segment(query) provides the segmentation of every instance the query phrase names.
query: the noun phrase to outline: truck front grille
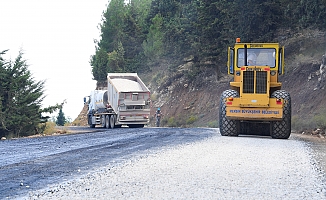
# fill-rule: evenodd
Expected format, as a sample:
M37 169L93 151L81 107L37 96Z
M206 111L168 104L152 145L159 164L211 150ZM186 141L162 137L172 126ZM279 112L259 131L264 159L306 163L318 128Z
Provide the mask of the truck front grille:
M266 94L267 92L267 71L244 71L243 78L243 93L249 93Z
M254 93L254 71L244 71L243 78L243 93Z
M266 94L267 92L267 71L256 71L256 93L261 94Z

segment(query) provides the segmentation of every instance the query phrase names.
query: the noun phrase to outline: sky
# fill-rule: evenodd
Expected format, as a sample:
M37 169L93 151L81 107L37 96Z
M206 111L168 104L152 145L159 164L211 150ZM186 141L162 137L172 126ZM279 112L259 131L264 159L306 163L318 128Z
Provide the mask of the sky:
M95 52L95 48L94 39L100 39L100 31L98 27L101 22L103 12L108 4L108 0L1 0L0 5L0 51L10 49L3 58L13 60L17 57L20 50L24 53L23 57L27 62L35 80L45 80L45 98L43 102L43 108L66 100L63 110L66 117L74 120L83 108L83 97L89 95L91 90L95 90L96 84L91 73L91 67L89 63L90 58ZM57 117L57 112L51 115Z

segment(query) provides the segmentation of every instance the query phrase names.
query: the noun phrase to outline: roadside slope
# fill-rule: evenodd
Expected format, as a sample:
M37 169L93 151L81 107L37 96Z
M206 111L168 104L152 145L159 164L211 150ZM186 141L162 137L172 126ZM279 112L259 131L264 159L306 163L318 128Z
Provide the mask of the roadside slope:
M150 71L139 75L151 91L152 105L151 114L152 118L150 126L154 126L154 121L153 117L156 109L160 107L163 113L162 126L181 127L218 127L218 119L219 99L222 92L229 88L229 83L233 77L226 75L226 67L222 67L219 72L217 69L218 64L208 60L202 62L203 65L197 66L192 55L188 58L185 58L176 71L169 71L170 62L164 60ZM326 94L325 90L326 82L326 66L321 68L323 57L326 51L326 33L318 31L308 31L300 33L296 33L292 35L286 34L280 36L280 43L285 46L286 58L286 73L279 78L283 85L282 88L290 92L292 99L292 121L294 125L302 126L318 126L314 122L313 117L323 112L326 113ZM78 125L87 125L87 108L84 107L82 111L73 124Z

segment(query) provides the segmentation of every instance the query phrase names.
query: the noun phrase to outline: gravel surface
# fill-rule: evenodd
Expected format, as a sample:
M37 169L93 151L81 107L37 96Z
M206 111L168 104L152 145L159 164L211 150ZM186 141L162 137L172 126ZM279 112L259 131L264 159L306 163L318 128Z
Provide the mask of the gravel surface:
M76 179L59 184L51 185L43 189L31 192L28 197L21 199L326 199L326 193L323 174L317 167L313 157L311 148L303 141L297 140L292 137L288 140L276 140L269 137L246 136L236 137L221 137L215 129L216 134L203 140L185 143L158 149L150 149L139 154L116 165L110 164L93 171Z
M95 129L86 128L86 129L93 132L79 134L58 135L32 138L24 138L2 141L0 143L0 199L14 199L25 195L32 191L36 191L45 187L50 184L59 184L65 181L74 180L79 177L100 168L104 166L115 166L125 162L146 151L152 150L156 149L158 151L169 146L176 146L190 142L198 141L212 136L216 134L215 130L196 128L198 129L158 128L148 128L134 129L130 128L108 129L99 128ZM75 132L84 132L85 127L75 127Z

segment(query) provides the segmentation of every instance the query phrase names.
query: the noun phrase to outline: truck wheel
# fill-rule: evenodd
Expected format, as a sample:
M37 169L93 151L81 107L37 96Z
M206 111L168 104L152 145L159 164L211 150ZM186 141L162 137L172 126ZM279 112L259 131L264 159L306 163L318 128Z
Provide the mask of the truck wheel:
M109 129L110 127L110 115L106 115L105 118L105 128Z
M88 115L88 123L90 127L91 128L95 128L95 124L92 124L92 115Z
M106 119L105 115L101 115L101 127L104 128L106 127Z
M226 108L225 99L229 97L239 97L239 95L237 91L233 90L227 90L223 92L220 99L219 116L219 120L220 132L222 136L238 136L239 132L240 121L238 120L231 120L226 118Z
M115 126L115 116L114 115L110 115L110 127L112 130Z
M271 125L271 134L272 138L281 139L287 139L290 137L291 131L291 99L290 95L287 91L283 90L277 90L270 96L273 98L280 98L284 100L283 113L283 119L280 121L272 121L270 127Z

